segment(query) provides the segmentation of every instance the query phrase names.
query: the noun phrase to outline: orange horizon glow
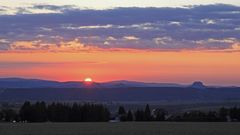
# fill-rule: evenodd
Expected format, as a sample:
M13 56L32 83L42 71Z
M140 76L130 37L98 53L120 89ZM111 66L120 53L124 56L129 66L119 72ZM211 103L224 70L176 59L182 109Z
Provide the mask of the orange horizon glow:
M136 50L123 50L119 51L94 51L73 53L65 52L48 52L20 53L16 52L0 53L0 77L16 77L35 78L62 81L80 81L90 75L97 82L102 82L116 80L131 80L149 82L163 82L186 83L190 83L199 80L211 85L240 85L240 52L219 52L197 51L158 51Z
M87 82L92 82L92 79L90 78L85 78L84 81Z

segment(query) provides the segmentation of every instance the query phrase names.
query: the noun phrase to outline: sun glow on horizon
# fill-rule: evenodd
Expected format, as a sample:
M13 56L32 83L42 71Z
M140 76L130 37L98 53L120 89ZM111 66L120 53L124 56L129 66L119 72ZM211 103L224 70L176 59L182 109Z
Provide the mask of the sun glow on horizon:
M80 80L87 84L91 84L91 82L102 82L116 80L133 80L147 82L165 82L188 83L196 80L200 80L204 82L208 85L240 85L240 71L239 73L240 63L239 59L240 55L240 52L226 52L186 51L175 52L171 51L164 52L152 51L145 51L100 51L90 52L68 53L50 53L52 52L45 53L41 52L35 53L0 53L0 77L8 77L15 76L33 78L41 78L60 81L67 81L71 80L76 81L80 81L79 77L85 77Z
M92 79L90 78L86 78L85 77L84 82L92 82Z

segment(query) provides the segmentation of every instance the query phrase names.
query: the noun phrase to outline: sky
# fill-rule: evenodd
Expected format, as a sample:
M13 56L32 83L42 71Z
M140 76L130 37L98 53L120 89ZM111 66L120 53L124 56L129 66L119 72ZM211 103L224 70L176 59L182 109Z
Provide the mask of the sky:
M59 1L53 0L49 1L45 0L24 0L18 1L14 0L6 1L0 0L0 77L15 77L34 78L63 81L80 81L90 76L94 81L100 82L116 80L131 80L149 82L167 82L182 83L186 84L195 81L202 81L209 85L240 85L240 2L236 0L204 0L200 1L196 0L172 0L168 1L154 0L141 0L137 1L117 0L104 0L100 1L92 0L77 0Z

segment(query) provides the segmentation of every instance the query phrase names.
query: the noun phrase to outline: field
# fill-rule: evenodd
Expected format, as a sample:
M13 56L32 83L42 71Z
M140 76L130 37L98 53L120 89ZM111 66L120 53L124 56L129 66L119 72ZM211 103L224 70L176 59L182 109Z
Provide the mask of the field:
M164 122L133 122L125 123L120 123L28 123L24 124L16 123L0 123L0 135L240 135L240 123L186 123Z

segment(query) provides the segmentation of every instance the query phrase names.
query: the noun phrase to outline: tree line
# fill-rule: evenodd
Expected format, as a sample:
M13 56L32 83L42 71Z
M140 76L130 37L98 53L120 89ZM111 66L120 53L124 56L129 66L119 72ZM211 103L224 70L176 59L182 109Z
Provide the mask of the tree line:
M18 113L12 109L3 109L0 113L0 120L4 121L8 121L35 122L48 122L46 121L55 122L101 122L108 121L110 117L110 113L108 109L102 105L96 104L88 104L90 103L83 104L79 104L75 103L71 105L70 104L58 103L53 103L47 106L45 102L37 102L33 104L29 102L25 102L21 107Z
M75 103L71 104L59 103L52 103L47 105L45 102L38 102L34 103L26 102L18 109L4 108L0 110L0 121L11 122L48 122L46 121L53 122L106 122L110 120L127 121L179 121L186 122L184 121L197 122L217 122L236 121L240 121L240 108L235 107L229 108L221 108L216 111L209 111L205 112L197 110L184 112L185 113L171 114L163 109L157 108L152 110L149 105L146 105L145 109L139 109L134 111L130 110L127 110L122 106L119 107L117 113L112 113L112 115L106 106L98 104L92 104L88 103L82 104Z
M194 110L176 114L169 114L166 110L157 108L152 110L150 108L147 104L144 110L137 110L133 115L130 109L127 113L124 108L125 107L120 106L119 109L118 114L120 122L121 121L166 121L185 122L225 122L229 121L240 122L240 108L234 107L230 108L226 108L222 107L217 111L206 111Z

